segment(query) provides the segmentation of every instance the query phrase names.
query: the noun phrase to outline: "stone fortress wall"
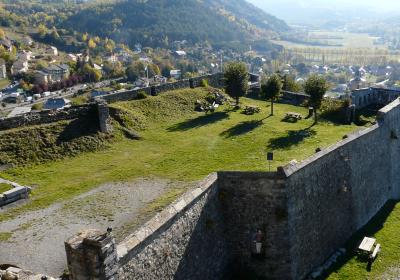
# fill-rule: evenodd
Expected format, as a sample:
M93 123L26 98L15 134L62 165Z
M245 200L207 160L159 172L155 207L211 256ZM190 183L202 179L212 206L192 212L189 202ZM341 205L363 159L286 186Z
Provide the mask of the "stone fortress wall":
M99 267L104 267L104 261L114 260L111 271L119 271L111 277L98 271L89 271L87 267L82 273L104 279L230 279L241 272L254 273L272 279L303 279L314 269L322 264L358 230L366 224L382 207L389 199L400 199L400 102L398 99L379 111L376 124L369 128L346 136L343 140L299 163L294 162L271 173L225 172L210 175L200 186L184 195L117 246L118 258L98 257ZM254 236L259 228L263 233L262 255L254 255ZM73 254L67 254L70 264L74 262ZM90 258L94 255L86 255L83 259ZM70 265L70 272L75 269Z

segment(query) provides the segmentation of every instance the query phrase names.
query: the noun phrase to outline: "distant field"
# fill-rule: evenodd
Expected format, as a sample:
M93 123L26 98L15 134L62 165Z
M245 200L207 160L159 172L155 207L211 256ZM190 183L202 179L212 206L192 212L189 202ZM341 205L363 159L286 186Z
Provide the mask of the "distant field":
M303 44L286 41L273 41L287 48L303 48L307 47L328 48L335 48L333 49L342 48L348 48L377 49L387 49L387 46L383 45L374 45L374 41L377 37L373 37L368 34L358 33L341 32L319 31L311 31L310 34L310 40L325 43L333 46L314 46L307 44Z

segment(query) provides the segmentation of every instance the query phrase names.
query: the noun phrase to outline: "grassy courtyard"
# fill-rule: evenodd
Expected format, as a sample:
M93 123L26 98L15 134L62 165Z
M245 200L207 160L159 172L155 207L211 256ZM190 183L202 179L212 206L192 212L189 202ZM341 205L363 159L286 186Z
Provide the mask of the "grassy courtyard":
M189 182L198 180L212 172L220 170L263 171L269 170L266 160L266 151L274 151L275 157L272 168L287 164L292 159L301 160L313 154L318 147L325 147L338 141L347 133L361 128L354 125L339 125L321 120L317 125L313 125L313 119L304 119L292 124L282 120L287 112L297 112L305 116L309 113L306 108L280 104L275 105L275 116L269 116L269 103L263 101L243 98L242 105L256 105L262 108L261 113L250 116L245 115L240 111L234 111L228 106L223 106L214 113L198 113L193 111L193 105L196 99L204 98L207 93L206 89L188 89L140 100L112 105L123 112L124 121L141 134L143 140L135 141L120 137L108 149L91 153L84 153L77 156L42 164L11 169L0 174L0 177L8 178L20 183L34 186L30 202L0 215L0 221L15 216L25 211L44 208L56 202L74 197L107 182L128 181L142 177L155 177L178 181Z

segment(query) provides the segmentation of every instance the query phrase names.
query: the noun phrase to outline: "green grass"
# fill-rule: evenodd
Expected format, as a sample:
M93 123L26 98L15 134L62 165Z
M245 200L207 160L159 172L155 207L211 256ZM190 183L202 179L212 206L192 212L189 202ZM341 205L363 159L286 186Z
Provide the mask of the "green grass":
M0 232L0 242L5 242L9 240L12 236L12 233L10 232Z
M8 184L2 183L0 183L0 194L12 189L12 186Z
M8 86L10 82L8 79L0 79L0 90Z
M273 168L287 164L292 159L301 160L313 154L318 147L325 147L338 141L346 134L357 129L354 125L338 125L323 121L312 127L313 120L302 120L296 123L282 122L285 112L298 112L306 116L309 111L305 108L279 104L275 105L275 116L269 117L269 109L266 102L243 98L242 103L256 105L262 108L262 113L247 117L239 111L235 112L226 107L221 108L213 114L197 113L193 111L194 101L207 95L207 89L188 90L147 98L147 99L117 104L113 106L122 110L118 113L121 123L139 131L143 139L138 141L124 139L116 142L108 149L91 153L85 153L75 157L24 168L17 168L1 173L0 176L14 180L22 184L36 186L32 193L30 202L0 215L0 220L13 217L25 211L47 207L53 203L74 197L103 183L117 181L126 181L141 177L157 177L188 182L199 180L210 173L221 170L266 171L268 167L266 160L266 151L275 151L275 160L272 164Z
M400 204L393 201L387 203L383 209L359 232L348 242L347 248L348 254L344 257L330 270L325 278L331 280L354 279L398 279L400 272L400 266L399 262L400 256L400 241L399 237L400 221ZM382 246L377 258L370 268L365 260L359 259L355 253L355 250L359 245L364 236L372 237L376 238L378 243Z

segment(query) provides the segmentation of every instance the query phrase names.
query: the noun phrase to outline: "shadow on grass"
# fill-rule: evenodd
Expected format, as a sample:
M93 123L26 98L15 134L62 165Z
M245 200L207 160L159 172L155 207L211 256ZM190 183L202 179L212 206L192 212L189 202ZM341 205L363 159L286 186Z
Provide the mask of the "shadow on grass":
M77 119L73 120L65 126L64 130L60 133L57 139L57 143L58 145L64 142L68 142L81 137L86 136L96 135L97 134L99 130L99 126L97 121L93 118L86 118L88 119L80 118L82 119Z
M203 126L214 123L220 121L229 117L229 114L226 112L217 112L213 113L200 116L196 118L192 119L176 124L166 129L170 132L181 131L185 131Z
M242 122L227 130L221 133L220 135L226 138L228 138L242 135L250 132L259 127L263 124L263 121L261 120L254 120L250 121L246 121Z
M267 146L270 149L282 149L289 148L295 145L302 143L305 139L313 136L316 135L316 131L312 129L307 128L307 129L300 130L294 131L295 130L288 131L287 135L281 137L270 139Z
M390 215L399 201L389 200L382 208L370 221L370 222L353 235L349 241L345 245L347 253L341 258L338 259L338 262L333 265L326 271L317 279L325 279L335 272L339 270L354 257L357 255L356 250L364 237L374 237L376 233L383 229L385 223L387 219ZM368 259L357 258L357 260L365 264L365 270L368 271L374 270L373 269L374 264L370 265L368 263ZM382 250L385 250L385 244L382 244ZM376 241L379 243L379 240ZM379 253L378 258L379 260Z

